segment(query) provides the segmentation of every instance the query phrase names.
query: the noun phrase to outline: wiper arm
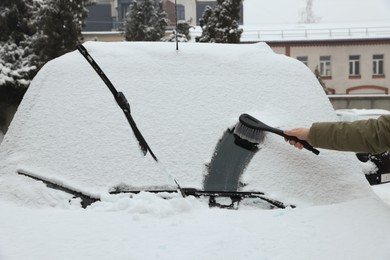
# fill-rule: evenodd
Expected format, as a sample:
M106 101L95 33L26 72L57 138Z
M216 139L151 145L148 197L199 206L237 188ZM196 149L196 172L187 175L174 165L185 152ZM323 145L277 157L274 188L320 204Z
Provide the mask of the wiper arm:
M237 209L239 204L243 199L250 198L259 199L267 202L273 206L277 208L284 209L288 207L295 208L295 205L287 205L277 200L269 198L262 192L248 191L208 191L200 190L192 188L182 188L181 190L186 196L203 197L209 197L209 207L215 207ZM178 191L176 190L161 189L157 190L122 190L113 188L115 189L109 192L112 194L128 193L137 194L141 192L160 193L175 193ZM222 204L217 202L217 198L231 198L231 204Z

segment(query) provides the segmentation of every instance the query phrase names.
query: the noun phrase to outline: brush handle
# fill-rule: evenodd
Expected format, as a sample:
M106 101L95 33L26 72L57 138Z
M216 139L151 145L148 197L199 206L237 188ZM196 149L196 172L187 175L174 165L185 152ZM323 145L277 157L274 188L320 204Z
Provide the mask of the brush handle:
M279 129L273 128L270 127L269 131L279 135L289 140L290 140L301 143L305 149L309 150L310 151L317 155L321 152L320 151L316 149L312 146L306 141L300 139L295 136L286 135L283 131Z

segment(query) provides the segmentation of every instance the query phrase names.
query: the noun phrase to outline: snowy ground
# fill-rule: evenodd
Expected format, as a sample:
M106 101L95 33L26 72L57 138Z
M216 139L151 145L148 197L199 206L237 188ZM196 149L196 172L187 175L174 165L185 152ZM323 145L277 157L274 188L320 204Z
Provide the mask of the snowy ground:
M389 240L388 230L389 222L389 208L385 208L377 199L361 199L338 204L301 209L275 210L260 210L244 207L239 210L210 209L203 203L192 198L183 199L179 197L168 201L159 198L152 194L141 194L130 200L123 198L117 201L104 201L87 210L76 209L72 210L58 209L34 209L18 207L1 203L0 228L0 258L9 260L50 259L163 259L319 259L388 259L390 255L387 248Z
M390 205L390 183L384 183L386 184L377 185L373 186L373 189L376 194L386 203Z
M265 44L245 45L181 44L178 52L171 43L90 43L84 45L120 91L124 92L130 102L132 115L159 160L156 164L149 154L143 155L125 118L102 81L77 51L65 55L48 63L37 75L26 94L0 146L0 260L59 259L274 259L390 259L388 247L390 240L390 206L390 186L386 184L372 188L365 179L362 169L370 166L359 163L354 154L322 150L319 156L295 149L278 136L267 135L259 150L253 157L241 177L240 191L263 191L268 197L298 206L294 208L266 210L257 203L242 202L238 210L209 208L206 200L172 194L168 200L157 195L143 192L130 198L128 194L111 195L107 192L115 185L125 184L136 189L175 188L173 178L185 187L202 189L210 160L217 155L215 148L226 130L234 127L241 113L249 113L274 127L285 128L310 125L315 120L338 120L330 103L312 72L297 60L276 54ZM39 181L17 174L21 170L100 199L86 209L80 208L80 201L61 191L51 189Z

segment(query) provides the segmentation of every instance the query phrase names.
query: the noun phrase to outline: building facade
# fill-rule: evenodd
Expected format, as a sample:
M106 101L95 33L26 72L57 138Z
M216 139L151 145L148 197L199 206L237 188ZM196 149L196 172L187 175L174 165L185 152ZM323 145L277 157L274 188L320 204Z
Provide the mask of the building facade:
M275 52L296 58L305 64L313 71L318 70L322 79L333 94L388 94L390 85L390 67L388 63L390 55L390 39L380 39L342 40L335 40L318 42L316 41L294 42L269 42L270 47L274 49Z
M313 72L317 69L331 94L389 94L390 82L390 24L373 25L369 26L343 25L331 25L313 24L311 25L301 25L278 27L263 27L262 29L244 28L244 33L242 37L242 42L256 42L263 41L267 43L275 52L298 59L310 68Z

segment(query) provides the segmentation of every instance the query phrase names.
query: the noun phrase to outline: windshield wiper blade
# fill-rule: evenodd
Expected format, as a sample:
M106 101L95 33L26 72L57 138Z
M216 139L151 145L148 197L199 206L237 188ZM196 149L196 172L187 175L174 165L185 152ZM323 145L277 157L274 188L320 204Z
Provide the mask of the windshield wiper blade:
M100 201L100 198L91 195L86 192L81 191L71 187L60 184L46 178L37 175L25 170L20 169L16 172L20 175L21 175L34 179L34 180L43 182L47 187L52 189L59 190L74 196L74 198L78 198L81 199L81 204L82 208L86 208L92 204L98 201Z
M95 61L84 46L80 44L77 47L78 50L84 57L93 68L103 81L109 89L113 95L116 101L119 106L123 111L130 125L142 151L145 156L148 151L155 161L157 162L158 160L141 133L136 124L131 114L130 105L128 101L123 93L116 90L114 86L108 78L103 71Z
M199 190L194 188L168 189L153 189L127 190L117 187L113 187L109 193L114 195L123 193L138 194L142 192L146 192L160 194L162 198L169 199L169 196L164 196L161 194L168 193L184 193L184 197L191 196L198 198L208 198L209 202L208 203L210 207L215 207L233 209L237 209L241 201L245 199L259 199L267 202L274 208L284 209L289 207L295 209L295 205L287 205L277 200L267 197L264 192L248 191L211 191ZM81 199L81 205L83 209L98 201L100 201L100 197L96 194L94 195L86 191L83 191L49 178L44 177L23 169L18 169L17 174L22 175L44 183L49 188L65 192ZM229 204L218 202L218 198L230 198L231 203Z

